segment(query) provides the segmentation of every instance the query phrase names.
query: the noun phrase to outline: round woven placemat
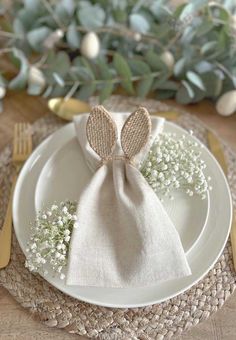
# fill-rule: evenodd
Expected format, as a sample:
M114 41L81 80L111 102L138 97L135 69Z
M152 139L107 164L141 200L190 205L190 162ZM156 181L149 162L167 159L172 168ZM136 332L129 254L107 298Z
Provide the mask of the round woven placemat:
M68 296L53 287L39 276L31 274L24 266L24 256L19 246L14 234L10 264L5 269L0 271L0 282L15 298L23 307L27 308L48 326L62 328L68 332L103 339L151 339L167 339L179 335L184 331L204 320L219 309L233 292L236 285L236 276L233 269L231 246L228 241L223 253L214 267L199 283L184 293L163 303L141 308L129 309L116 309L97 306L79 301ZM0 184L1 188L0 207L0 226L3 220L9 194L12 170L10 161L11 155L11 147L7 146L0 155ZM131 111L138 105L146 106L151 112L160 110L166 111L174 108L153 100L142 100L124 97L115 96L105 103L107 109L115 111ZM63 125L63 121L51 115L38 120L33 126L34 146L38 145L45 137ZM206 127L196 118L186 112L182 112L177 122L182 127L193 130L195 135L204 143L206 143ZM229 167L229 174L228 178L231 189L234 205L236 201L236 155L224 144L225 151ZM96 103L96 99L92 99L92 104Z

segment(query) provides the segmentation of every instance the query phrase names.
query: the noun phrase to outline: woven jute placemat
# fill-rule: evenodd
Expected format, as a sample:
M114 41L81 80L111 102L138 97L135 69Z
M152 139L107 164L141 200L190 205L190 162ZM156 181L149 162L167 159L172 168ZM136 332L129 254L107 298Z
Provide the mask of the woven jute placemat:
M25 258L13 233L13 241L10 265L0 272L0 284L6 288L22 306L26 308L48 326L61 328L68 332L87 336L93 338L110 339L170 339L173 335L178 336L184 331L204 320L219 309L233 292L236 285L236 276L233 269L231 246L229 241L221 256L212 270L210 270L203 280L184 293L163 303L141 308L129 309L118 309L101 307L82 302L68 296L53 287L39 276L31 274L24 266ZM1 188L0 207L0 225L2 225L10 189L12 169L11 164L11 147L7 146L0 155L0 184ZM139 105L147 107L151 112L158 111L172 110L174 108L153 100L142 100L124 97L115 96L105 103L107 110L120 111L131 111ZM43 139L64 124L60 119L51 115L38 120L33 126L34 146L38 145ZM195 135L204 143L206 143L206 127L196 118L186 112L182 112L177 122L182 127L193 130ZM231 188L234 206L236 202L236 155L224 143L225 153L228 161L229 171L228 179ZM90 103L95 104L97 99L93 99Z

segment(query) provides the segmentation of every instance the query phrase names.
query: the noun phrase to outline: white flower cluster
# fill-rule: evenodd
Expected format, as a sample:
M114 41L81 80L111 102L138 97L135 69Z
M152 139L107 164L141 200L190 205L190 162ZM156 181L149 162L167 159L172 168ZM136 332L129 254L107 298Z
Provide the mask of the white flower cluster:
M191 196L195 194L200 195L202 199L205 199L207 191L213 189L207 184L211 179L210 177L206 178L204 171L206 164L201 158L200 144L194 141L190 140L184 135L178 139L174 133L162 133L157 137L152 146L146 159L141 167L141 172L158 196L163 200L163 196L169 196L170 199L173 199L172 193L176 190L180 190Z
M62 202L58 205L54 204L46 211L38 213L35 222L31 228L31 235L30 240L28 243L26 260L25 265L30 271L37 272L42 271L45 276L48 272L45 268L45 266L49 267L63 279L65 278L65 274L62 272L67 262L67 258L70 240L73 227L77 227L77 216L75 215L76 209L76 202L67 201L66 202Z

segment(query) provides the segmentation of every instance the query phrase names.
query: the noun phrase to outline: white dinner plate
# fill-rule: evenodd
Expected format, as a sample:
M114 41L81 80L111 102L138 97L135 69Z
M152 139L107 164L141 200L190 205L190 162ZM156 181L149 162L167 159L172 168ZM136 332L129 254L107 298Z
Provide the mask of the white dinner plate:
M178 212L180 208L176 202L166 203L167 210L177 225L185 250L188 250L187 258L192 270L192 276L166 282L159 282L155 287L141 288L127 288L123 289L69 286L59 279L55 277L50 273L45 278L53 285L62 291L74 297L92 303L112 307L135 307L148 305L166 300L186 290L203 277L216 261L221 253L227 240L231 223L232 211L232 204L228 185L223 173L217 162L205 147L202 148L202 157L207 165L207 174L211 176L213 189L210 193L207 201L201 201L196 198L195 209L191 208L192 203L186 202L184 213L185 217L183 221L189 221L189 226L185 225L181 227L181 219ZM13 216L15 232L20 245L25 254L30 231L30 223L35 219L35 203L37 208L42 207L42 202L51 204L53 200L77 199L81 188L81 184L89 180L91 175L84 162L75 139L75 132L72 122L53 134L41 144L37 148L26 162L19 176L16 186L13 203ZM165 131L170 131L182 134L187 132L174 124L165 122ZM68 169L65 165L65 160L70 162L70 167L79 170L79 174L71 170L68 178ZM196 219L201 222L200 226L191 222ZM58 179L68 185L64 186L58 183ZM180 195L180 201L184 202L184 195ZM78 151L75 156L75 146L78 147ZM54 182L54 175L58 178ZM55 192L56 182L58 187ZM72 183L77 183L73 187ZM71 188L66 191L66 187Z

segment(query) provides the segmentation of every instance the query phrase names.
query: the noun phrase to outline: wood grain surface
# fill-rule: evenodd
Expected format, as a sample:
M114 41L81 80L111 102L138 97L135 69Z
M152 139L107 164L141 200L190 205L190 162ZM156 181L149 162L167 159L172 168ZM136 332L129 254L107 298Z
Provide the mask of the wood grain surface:
M64 339L77 339L82 340L86 338L75 335L69 334L61 330L49 328L42 324L16 302L4 288L0 287L0 339L34 340L41 339ZM33 122L50 111L47 109L46 102L41 98L28 96L24 93L9 93L4 101L4 111L0 116L0 150L11 141L13 134L13 129L14 123L22 121ZM182 335L178 340L232 340L236 339L236 292L225 304L222 309L205 322L203 322ZM207 101L185 107L189 111L200 119L211 128L215 129L220 137L224 138L236 152L236 114L227 118L219 116L216 112L213 104ZM165 103L177 105L174 101L169 100Z

